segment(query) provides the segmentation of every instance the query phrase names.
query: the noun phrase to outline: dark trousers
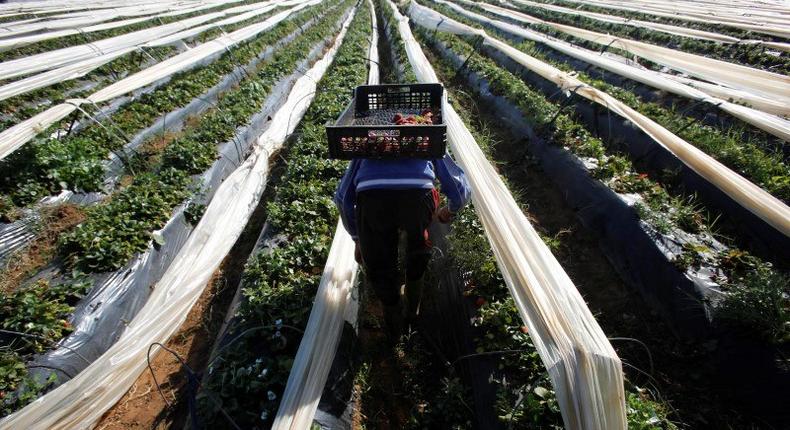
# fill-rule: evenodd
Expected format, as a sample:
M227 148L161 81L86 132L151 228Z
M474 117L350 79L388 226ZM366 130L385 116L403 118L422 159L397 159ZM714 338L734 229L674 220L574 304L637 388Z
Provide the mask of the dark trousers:
M360 192L357 197L356 213L359 244L366 276L376 294L385 306L392 306L398 304L400 287L405 280L398 267L399 232L404 232L406 237L405 276L407 282L422 278L430 259L432 246L428 237L428 229L439 201L436 190L417 189L397 190L375 189Z

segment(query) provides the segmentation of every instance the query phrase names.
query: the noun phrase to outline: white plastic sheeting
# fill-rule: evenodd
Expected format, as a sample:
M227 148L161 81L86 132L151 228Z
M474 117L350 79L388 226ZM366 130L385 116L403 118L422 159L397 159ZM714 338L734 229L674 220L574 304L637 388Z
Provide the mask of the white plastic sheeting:
M787 22L774 12L767 11L751 8L742 8L733 3L725 2L721 4L711 4L703 5L694 2L666 1L649 1L629 0L627 3L631 5L635 5L646 9L672 13L678 15L688 14L692 16L713 16L721 19L752 23L759 25L774 24L781 26L786 26ZM611 3L624 3L618 0L615 0Z
M274 430L296 430L310 428L337 351L345 320L355 326L357 315L352 290L356 281L357 265L354 255L355 243L340 222L338 222L330 250L307 325L296 355L272 428ZM369 64L368 84L379 84L378 52L377 47L378 38L375 13L372 1L368 0L372 21L372 35L368 52Z
M166 3L158 5L136 6L99 10L91 14L71 18L53 19L48 19L35 22L16 25L8 25L0 26L0 37L15 37L23 34L34 33L42 33L64 29L79 28L93 24L123 17L135 17L179 10L191 8L193 4L177 4L165 2Z
M738 99L731 89L725 94L710 94L703 88L698 89L688 80L684 82L679 81L671 74L653 71L627 61L621 57L612 55L601 55L597 52L578 47L569 43L548 37L540 33L512 24L491 19L487 17L467 10L456 4L443 0L433 0L439 3L445 5L464 16L520 38L538 42L567 55L633 80L671 93L713 105L729 114L776 136L786 141L790 141L790 121L778 116L790 116L790 104L777 103L763 98L745 96L748 100L740 99L741 102L751 102L759 105L757 109L730 102L725 99ZM709 86L720 88L727 88L710 84Z
M764 112L785 117L790 116L790 103L764 97L750 92L687 78L669 73L651 71L628 60L610 53L606 53L606 58L636 67L648 74L658 76L677 81L698 89L713 97L740 103ZM588 50L582 50L574 45L548 37L544 34L508 23L494 20L482 15L466 10L453 3L443 3L464 15L474 20L491 25L502 31L549 45L553 48L575 57L574 52L591 52ZM480 4L471 1L458 0L463 3L474 6ZM576 48L566 52L562 49L567 46ZM602 63L611 63L611 60Z
M106 54L143 44L170 34L176 33L213 20L225 17L236 12L232 8L225 10L190 18L164 25L148 28L125 34L81 45L68 47L60 49L11 60L0 63L0 79L7 79L54 68L91 58L99 57ZM262 3L260 7L265 7L267 3Z
M790 76L783 75L723 61L632 40L617 37L542 20L521 12L484 3L474 4L494 14L528 24L544 24L556 30L581 39L623 50L651 61L704 80L755 93L767 98L790 104Z
M613 97L584 83L573 76L524 53L488 35L482 30L478 30L444 16L413 1L410 10L410 16L415 23L430 29L437 29L457 34L479 36L483 38L483 43L501 52L527 69L556 84L570 96L570 91L599 104L633 123L637 127L676 156L683 163L746 209L760 218L786 236L790 236L790 208L778 199L671 132Z
M65 103L51 107L45 111L0 133L0 161L4 158L43 131L76 110L82 104L98 104L135 90L178 72L191 68L210 56L220 53L273 27L293 13L312 5L318 4L322 0L313 0L299 4L299 0L289 0L279 4L283 6L298 5L276 14L262 22L253 24L200 45L112 84L84 99L70 99Z
M210 29L234 24L267 13L284 4L278 1L256 4L254 10L207 24L192 28L152 40L140 45L132 46L64 66L11 82L0 87L0 101L41 88L58 83L79 78L104 65L124 55L142 48L171 45L196 36ZM230 9L226 13L231 14L241 12L250 9L249 5Z
M252 153L222 184L209 204L202 218L142 309L130 323L127 330L114 346L73 379L38 399L23 409L0 421L0 430L23 428L33 430L81 429L92 428L105 412L117 402L146 368L146 357L149 346L156 342L164 343L177 331L225 256L239 237L249 218L257 206L266 184L271 156L282 146L287 136L293 131L314 97L317 83L331 63L340 42L339 38L331 50L296 82L285 103L273 117L271 125L257 141Z
M156 15L142 17L91 25L74 29L67 29L44 33L40 33L11 38L6 37L0 40L0 52L47 40L78 34L83 34L112 29L126 26L154 19L183 15L200 11L201 10L222 6L218 3L212 3L202 6L190 8L183 8L176 11L160 13ZM253 9L260 7L261 3L234 8L235 11L228 13L238 13Z
M716 16L701 14L679 14L642 7L628 3L618 3L616 4L592 0L567 0L576 3L585 4L610 9L642 13L663 17L716 25L724 25L748 31L786 38L790 38L790 30L784 27L771 26L745 22L738 20L728 19Z
M566 428L611 430L626 429L626 418L622 368L619 358L573 283L532 226L504 183L479 147L461 119L449 103L445 103L444 113L449 143L456 158L466 173L472 187L473 202L495 254L501 272L545 366L551 377ZM439 82L437 77L411 32L406 20L391 3L410 62L421 82ZM411 11L419 10L419 6L413 2ZM430 28L434 30L438 21L433 21Z
M589 18L609 23L619 24L649 29L680 36L723 43L756 44L760 44L772 48L781 50L786 52L790 52L790 44L786 43L757 40L747 40L712 32L685 27L681 27L654 22L626 18L617 16L591 12L563 7L554 5L523 0L514 0L516 3L552 11Z

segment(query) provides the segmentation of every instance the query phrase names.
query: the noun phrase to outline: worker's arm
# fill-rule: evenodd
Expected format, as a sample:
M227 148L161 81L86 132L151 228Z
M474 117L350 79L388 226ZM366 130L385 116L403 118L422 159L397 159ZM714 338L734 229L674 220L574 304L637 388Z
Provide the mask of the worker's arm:
M359 168L360 160L352 160L349 165L341 181L335 194L334 201L340 212L341 219L346 230L355 241L357 240L357 229L355 213L356 197L356 187L354 183L354 179Z
M442 158L433 162L436 170L436 174L441 186L442 193L446 195L449 201L449 211L454 214L459 211L467 204L471 197L471 188L464 172L452 159L448 153Z

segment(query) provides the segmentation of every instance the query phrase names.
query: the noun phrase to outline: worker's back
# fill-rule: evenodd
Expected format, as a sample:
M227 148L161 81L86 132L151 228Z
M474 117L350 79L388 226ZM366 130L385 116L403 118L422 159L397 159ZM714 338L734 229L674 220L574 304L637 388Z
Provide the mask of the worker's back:
M436 177L431 160L417 159L401 159L389 160L361 159L355 179L355 183L357 192L375 188L398 189L408 189L412 188L425 189L433 188L433 184Z

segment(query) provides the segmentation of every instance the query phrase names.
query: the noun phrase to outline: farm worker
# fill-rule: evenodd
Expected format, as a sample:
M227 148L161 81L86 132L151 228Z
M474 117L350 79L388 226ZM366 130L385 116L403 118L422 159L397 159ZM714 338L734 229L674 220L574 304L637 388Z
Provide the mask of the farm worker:
M384 308L384 317L391 340L395 341L401 335L404 309L409 319L417 317L423 286L423 276L433 252L427 229L434 218L448 224L470 199L470 187L463 171L447 153L443 158L434 160L414 159L383 160L357 159L351 161L335 195L335 202L339 209L344 226L356 243L355 258L363 266L368 281ZM405 307L400 304L400 292L403 279L398 267L399 234L404 234L406 242L405 269ZM437 178L450 203L439 209L439 195L433 184Z

